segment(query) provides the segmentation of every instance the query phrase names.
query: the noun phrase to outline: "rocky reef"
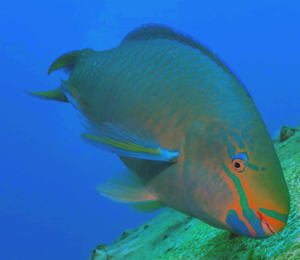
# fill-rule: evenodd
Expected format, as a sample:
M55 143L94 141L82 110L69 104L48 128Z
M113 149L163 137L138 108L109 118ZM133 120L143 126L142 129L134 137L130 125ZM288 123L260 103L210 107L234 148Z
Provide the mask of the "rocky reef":
M239 259L246 260L283 259L281 260L291 259L300 260L300 211L299 207L300 201L300 133L299 128L282 127L279 136L274 139L274 144L280 159L286 180L289 188L291 200L291 209L288 223L283 231L267 239L261 240L257 240L244 237L237 237L233 239L229 239L229 232L211 227L197 219L189 217L171 209L166 209L153 219L147 223L133 230L124 231L121 237L115 241L112 245L100 245L92 251L92 255L89 260L121 260L125 259L134 260L207 260L220 260L218 259L230 260Z

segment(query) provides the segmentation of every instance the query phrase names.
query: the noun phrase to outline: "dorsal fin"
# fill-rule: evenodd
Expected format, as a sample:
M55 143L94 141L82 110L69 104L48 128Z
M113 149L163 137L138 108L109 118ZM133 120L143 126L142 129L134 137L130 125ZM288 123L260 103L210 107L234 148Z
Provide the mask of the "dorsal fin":
M148 24L150 25L144 25L139 27L132 31L125 37L121 43L127 43L137 41L153 39L167 39L172 41L176 41L182 44L190 46L195 49L197 49L214 61L236 80L237 82L243 86L242 82L237 78L224 62L205 46L196 40L195 40L190 36L184 34L180 32L176 32L175 30L168 27L164 25ZM250 97L250 95L246 88L244 87L248 94Z

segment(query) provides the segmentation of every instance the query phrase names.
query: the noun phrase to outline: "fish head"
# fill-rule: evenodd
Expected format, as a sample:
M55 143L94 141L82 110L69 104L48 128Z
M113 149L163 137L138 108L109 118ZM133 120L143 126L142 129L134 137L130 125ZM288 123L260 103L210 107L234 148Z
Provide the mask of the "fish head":
M200 126L187 137L187 147L183 164L183 180L187 203L191 211L196 217L213 226L244 236L260 239L269 237L281 231L287 223L290 205L289 192L284 178L282 169L273 144L263 122L255 128L248 126L243 128L225 127L221 124L213 124L204 130Z

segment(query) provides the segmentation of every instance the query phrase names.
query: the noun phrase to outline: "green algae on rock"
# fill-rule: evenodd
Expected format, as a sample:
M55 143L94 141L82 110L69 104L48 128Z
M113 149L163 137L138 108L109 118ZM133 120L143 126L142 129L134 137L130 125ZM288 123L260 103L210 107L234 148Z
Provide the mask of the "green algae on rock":
M279 138L275 139L274 144L280 160L289 189L291 200L291 208L288 223L283 231L265 240L259 240L243 237L238 237L234 239L229 239L229 232L227 231L214 228L196 219L182 214L172 209L168 209L163 211L157 216L147 223L133 230L129 231L111 245L107 246L102 246L94 250L90 260L119 260L123 259L134 260L151 260L155 259L168 260L197 260L224 259L233 260L237 259L250 260L256 260L272 259L280 260L293 259L297 260L300 259L300 212L299 208L300 198L300 133L298 127L288 139L279 141ZM288 131L292 129L285 129Z

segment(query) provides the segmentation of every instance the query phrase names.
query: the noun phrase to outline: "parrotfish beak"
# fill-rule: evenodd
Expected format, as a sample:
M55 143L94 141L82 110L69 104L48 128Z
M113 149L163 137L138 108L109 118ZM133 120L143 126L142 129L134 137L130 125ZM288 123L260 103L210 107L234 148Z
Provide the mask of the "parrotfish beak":
M228 211L226 222L231 228L233 232L244 236L253 238L258 239L262 239L267 238L281 231L285 226L287 222L288 216L287 214L283 214L276 211L262 208L255 209L247 208L242 210L242 215L244 220L241 219L236 211L232 209Z
M261 226L262 229L265 235L266 236L261 236L256 238L264 238L269 237L281 231L285 226L287 222L288 216L284 214L276 212L277 211L268 210L260 208L262 210L256 210L252 209L258 219L260 220Z

